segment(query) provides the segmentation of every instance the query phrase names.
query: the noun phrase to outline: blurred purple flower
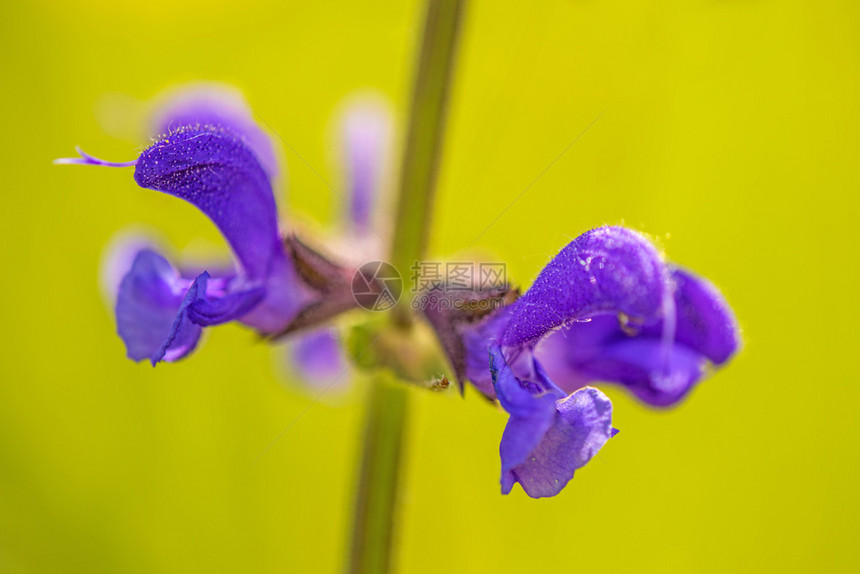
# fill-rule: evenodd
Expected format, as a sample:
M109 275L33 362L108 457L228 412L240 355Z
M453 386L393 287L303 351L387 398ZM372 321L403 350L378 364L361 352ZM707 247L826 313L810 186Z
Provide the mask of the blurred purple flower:
M299 374L298 380L309 388L324 390L342 390L348 387L349 380L345 377L347 370L347 360L336 328L330 327L325 327L298 334L285 345L290 362Z
M391 121L389 112L383 103L374 99L363 98L348 104L341 119L340 132L342 140L344 166L348 174L349 186L349 211L347 219L351 233L359 237L372 231L372 225L375 221L376 208L381 190L390 139Z

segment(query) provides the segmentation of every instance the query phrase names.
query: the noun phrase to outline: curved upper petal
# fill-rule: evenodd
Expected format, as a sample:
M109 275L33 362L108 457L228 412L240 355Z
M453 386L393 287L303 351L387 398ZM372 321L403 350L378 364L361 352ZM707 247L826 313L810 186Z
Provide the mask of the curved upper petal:
M616 432L611 423L612 411L611 401L600 391L591 387L586 387L556 403L552 422L539 443L522 463L510 469L503 469L501 481L503 494L509 493L514 483L519 482L527 494L533 498L556 496L573 477L576 470L587 464L590 460Z
M256 156L270 179L274 179L278 175L279 167L278 154L273 140L256 122L252 110L239 90L227 85L216 83L193 83L170 91L158 97L150 120L152 136L170 135L177 129L190 126L211 126L228 128L243 139Z
M644 323L654 322L660 315L665 294L668 288L667 268L656 249L647 239L637 232L622 227L603 227L586 232L567 245L541 272L532 286L516 303L503 338L505 347L522 347L533 346L547 333L576 321L584 320L603 313L624 314L634 321Z
M252 279L267 278L275 261L284 257L283 247L279 238L276 207L270 183L256 156L243 140L228 130L208 126L182 127L145 150L137 161L134 178L141 187L158 190L188 201L205 213L217 226L230 244L246 276Z

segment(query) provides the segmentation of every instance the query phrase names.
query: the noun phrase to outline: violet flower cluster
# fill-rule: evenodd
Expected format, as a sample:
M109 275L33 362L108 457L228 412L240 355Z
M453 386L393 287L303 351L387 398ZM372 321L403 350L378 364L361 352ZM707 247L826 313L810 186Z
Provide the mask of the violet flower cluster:
M676 404L715 367L726 363L740 348L739 330L729 305L710 282L666 261L645 236L624 227L601 227L582 234L557 253L524 294L507 286L490 293L457 293L456 297L474 301L490 297L496 305L450 305L423 309L423 315L436 333L461 386L467 381L510 414L500 443L502 492L508 493L517 482L531 498L556 495L617 431L612 425L612 404L605 394L588 384L599 382L620 384L648 405L664 407ZM269 338L293 337L293 354L308 375L330 372L343 359L330 326L335 317L357 306L349 287L357 265L336 261L296 235L282 232L272 188L280 170L276 147L256 122L245 102L218 89L196 88L168 99L157 112L153 131L162 135L135 160L117 165L87 155L59 162L133 168L137 185L169 194L193 204L216 225L233 250L235 264L224 269L194 272L173 265L152 247L139 248L118 288L115 307L118 332L132 360L155 363L179 360L195 350L204 328L236 320ZM360 118L347 133L347 155L351 177L347 239L358 246L369 228L379 184L383 130L378 122L361 123ZM379 258L372 247L366 258Z

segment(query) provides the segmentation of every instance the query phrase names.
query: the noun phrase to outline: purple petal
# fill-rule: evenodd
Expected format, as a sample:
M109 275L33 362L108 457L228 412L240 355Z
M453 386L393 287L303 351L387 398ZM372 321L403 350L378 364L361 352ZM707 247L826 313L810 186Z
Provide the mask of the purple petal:
M534 384L525 383L516 377L497 346L490 351L490 366L496 393L503 408L511 415L500 442L500 452L503 474L524 462L541 441L552 423L556 412L555 402L562 394L553 390L545 390Z
M616 342L626 340L631 337L622 330L617 317L610 315L602 315L587 321L576 322L545 337L535 349L535 356L546 369L553 380L564 390L569 393L574 391L593 381L592 375L585 367L600 358L607 348Z
M118 332L126 345L128 357L136 361L148 359L154 364L161 360L172 361L183 357L195 348L201 333L201 327L191 323L184 311L197 292L199 284L181 279L173 267L161 256L149 249L138 253L130 270L120 284L116 305Z
M542 271L532 286L516 304L503 339L504 347L532 346L547 333L575 321L587 319L602 313L624 314L636 322L649 323L659 318L668 284L666 267L656 249L641 235L631 230L618 227L603 227L584 233L563 249Z
M676 341L703 355L716 365L722 364L740 349L739 328L731 308L720 292L708 281L680 268L673 268L671 274L675 287L675 302L677 314Z
M279 170L278 156L270 136L256 123L253 112L239 91L229 86L213 83L198 83L174 90L160 98L151 120L153 136L170 135L179 128L191 126L210 126L228 128L241 138L254 153L270 179L275 179Z
M532 498L547 497L557 495L573 477L575 471L585 465L617 431L611 425L612 406L610 400L596 388L587 387L558 402L551 425L536 448L532 451L525 461L513 468L502 472L502 493L509 493L515 482L519 482L527 494Z
M623 384L642 401L654 406L669 406L681 400L705 374L708 360L718 365L724 362L740 347L736 323L730 308L718 291L706 281L675 268L672 272L676 313L675 338L665 339L664 320L640 329L628 325L623 327L616 316L597 316L587 322L574 323L547 337L536 348L535 353L550 375L565 391L570 392L586 384L598 381Z
M292 263L285 258L279 256L272 261L269 274L265 281L266 295L260 304L238 319L244 324L252 327L264 334L271 335L283 331L309 303L313 296L306 286L300 280Z
M390 129L390 119L386 109L382 105L369 102L361 102L348 109L343 120L343 137L346 155L346 161L350 182L350 197L349 214L354 230L360 233L368 230L371 222L375 200L379 193L387 149Z
M193 300L188 306L187 312L189 317L196 325L209 326L221 324L242 317L259 304L267 292L265 288L257 286L246 290L226 293L218 297L213 297L204 291ZM200 275L208 277L208 272Z
M623 384L642 401L653 406L670 406L682 399L704 375L706 362L704 357L680 345L673 346L667 355L661 341L642 339L631 339L608 347L602 357L587 366L588 371L594 380L604 380Z
M275 261L284 257L283 248L279 239L276 208L269 180L251 149L230 132L211 127L182 128L145 150L138 160L134 175L137 183L142 187L165 192L190 202L206 214L217 226L230 244L249 279L262 279L268 276Z
M290 353L293 364L299 373L303 382L310 386L323 389L327 389L339 381L348 382L344 375L346 363L340 341L335 331L331 329L321 329L298 335L290 343Z
M668 351L659 338L626 337L608 342L588 355L575 350L575 341L584 339L586 335L583 328L577 325L571 328L566 339L562 334L550 336L538 347L537 357L546 368L553 380L568 392L581 387L585 384L598 381L622 384L641 400L653 406L669 406L682 399L705 374L706 358L682 345L671 345Z
M204 272L192 281L182 278L166 259L153 251L147 249L138 253L129 271L120 284L116 304L118 332L126 345L129 358L138 361L149 358L153 365L160 361L174 361L185 356L195 348L201 333L201 325L214 325L234 320L259 302L265 292L261 287L227 293L222 288L231 280L223 278L210 282L208 273Z
M459 334L463 345L464 355L464 377L472 383L484 395L492 398L496 396L487 362L487 358L490 348L499 344L504 329L508 323L511 307L505 307L496 311L485 320L466 325L461 328Z

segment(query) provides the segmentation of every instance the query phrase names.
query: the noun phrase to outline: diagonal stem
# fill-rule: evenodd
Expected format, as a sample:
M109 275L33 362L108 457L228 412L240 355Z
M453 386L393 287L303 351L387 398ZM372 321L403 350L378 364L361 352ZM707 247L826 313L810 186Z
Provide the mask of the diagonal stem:
M400 173L399 196L390 261L402 275L408 273L415 262L423 259L432 210L452 75L465 0L429 0L414 85L407 135ZM354 574L386 573L392 570L393 526L395 522L402 448L408 417L408 385L388 381L379 373L369 389L363 443L363 449L353 527L349 571ZM409 337L412 320L410 301L404 301L393 309L393 328L402 331L402 336Z

